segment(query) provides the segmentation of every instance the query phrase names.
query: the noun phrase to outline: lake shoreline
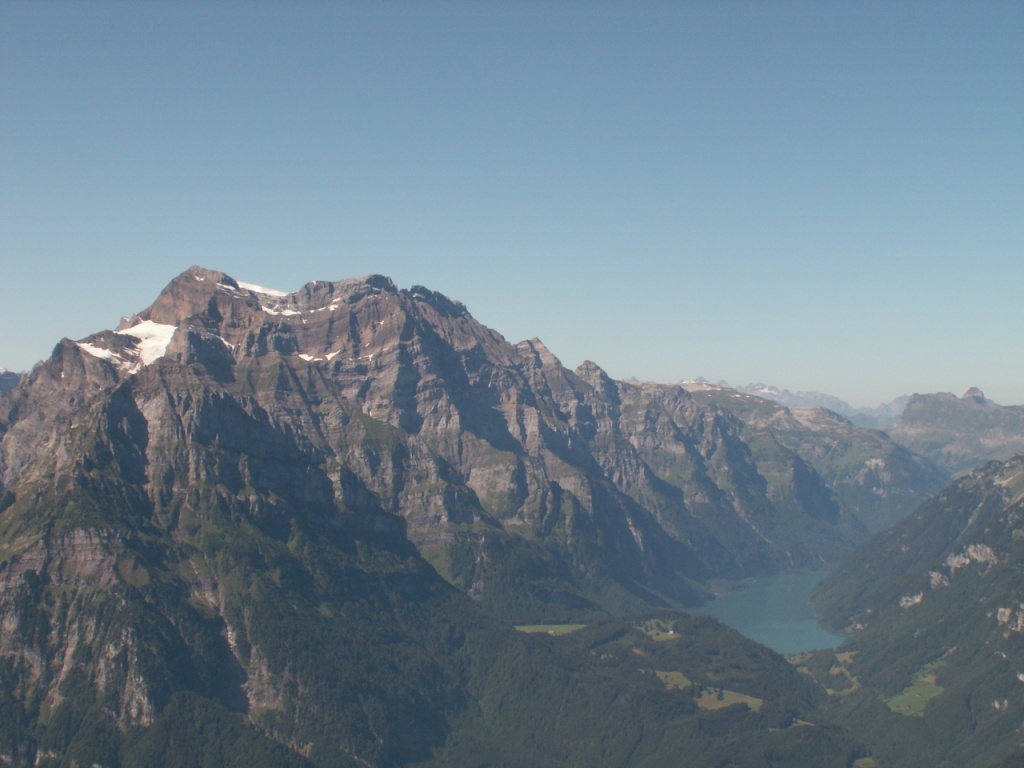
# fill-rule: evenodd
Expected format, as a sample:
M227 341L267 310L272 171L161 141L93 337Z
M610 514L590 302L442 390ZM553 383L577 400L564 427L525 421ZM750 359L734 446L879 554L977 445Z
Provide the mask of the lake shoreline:
M821 628L808 601L810 590L827 575L828 569L809 571L789 571L772 576L735 581L717 580L709 585L715 597L693 611L715 616L747 637L763 644L784 655L789 655L836 647L847 638Z

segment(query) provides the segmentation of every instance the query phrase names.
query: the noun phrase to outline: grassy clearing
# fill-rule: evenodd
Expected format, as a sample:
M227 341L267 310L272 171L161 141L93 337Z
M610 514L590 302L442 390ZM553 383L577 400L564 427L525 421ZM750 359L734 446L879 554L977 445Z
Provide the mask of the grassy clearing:
M829 695L843 696L848 695L860 689L861 686L859 680L851 673L847 664L841 662L830 668L829 674L837 679L837 681L846 681L842 687L837 686L834 688L830 686L826 689Z
M759 711L763 705L763 700L758 698L725 689L701 686L699 694L693 698L700 709L711 710L719 709L740 703L747 705L749 709L755 712ZM675 671L654 671L666 688L687 689L693 687L693 682L681 672Z
M763 700L758 698L723 689L706 689L696 701L700 709L711 710L727 707L739 703L746 704L751 711L758 712L764 704Z
M670 627L660 620L648 620L636 628L652 639L658 642L678 639L679 635Z
M937 684L937 670L946 663L944 658L923 667L918 674L913 684L900 693L886 701L887 705L893 711L906 716L923 716L928 701L942 693L944 689Z
M892 711L907 716L922 716L928 701L942 693L943 688L934 683L934 676L929 680L920 680L913 685L896 696L888 699L886 703Z
M693 683L689 678L682 673L677 671L656 671L655 673L661 682L669 689L683 689L691 687Z
M787 660L795 666L798 671L810 677L823 687L829 696L838 697L846 696L860 689L861 685L851 669L856 652L826 654L823 650L790 655Z
M555 636L565 635L588 626L585 624L540 624L536 625L516 625L515 629L521 632L528 633L545 633Z

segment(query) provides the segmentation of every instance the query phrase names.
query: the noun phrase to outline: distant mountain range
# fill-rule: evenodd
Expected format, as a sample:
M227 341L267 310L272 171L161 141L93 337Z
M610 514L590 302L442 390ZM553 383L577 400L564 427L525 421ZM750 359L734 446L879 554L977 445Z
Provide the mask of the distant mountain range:
M757 458L759 471L773 485L773 451L792 450L826 480L829 489L844 508L857 509L856 523L864 528L852 532L854 539L861 540L864 532L871 533L891 526L948 481L948 474L928 460L899 445L881 431L859 427L833 411L823 408L797 407L788 408L770 400L705 383L690 390L695 400L720 407L734 413L743 423L743 437Z
M713 383L705 379L701 378L690 382L683 382L684 386L709 386L725 388L771 400L786 406L797 407L826 408L845 417L858 426L887 430L897 423L909 397L904 395L888 403L873 408L855 407L835 396L813 391L802 391L796 392L762 383L754 383L734 387L723 381Z
M1004 460L1024 450L1024 406L1002 406L986 398L980 389L972 388L959 398L949 393L925 395L913 395L909 400L898 425L891 432L894 440L929 458L950 473L959 474L991 460Z
M684 387L697 391L724 389L751 394L794 408L810 407L825 408L845 417L856 425L887 431L895 442L929 459L948 473L959 474L991 460L1004 460L1024 450L1024 406L1002 406L986 398L980 389L972 387L960 398L950 393L918 394L902 397L873 409L856 408L833 396L815 392L794 392L762 384L731 388L724 382L713 384L703 378L690 382L683 382Z

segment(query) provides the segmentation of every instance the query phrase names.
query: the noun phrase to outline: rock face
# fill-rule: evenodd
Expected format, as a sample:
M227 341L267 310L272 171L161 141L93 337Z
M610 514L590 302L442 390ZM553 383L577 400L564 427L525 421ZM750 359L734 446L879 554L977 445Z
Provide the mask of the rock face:
M810 507L822 510L831 509L831 518L851 538L860 541L866 536L895 524L948 482L948 474L929 460L896 443L884 432L856 426L838 413L824 408L784 407L774 402L726 388L706 384L692 394L694 399L732 412L743 425L743 439L750 446L761 474L768 480L776 505L785 504L787 496L794 493L807 500Z
M1004 460L1024 450L1024 406L1002 406L986 398L980 389L972 386L960 399L951 393L916 394L911 397L898 425L891 432L893 439L912 450L931 459L938 465L952 474L959 474L982 465L989 460Z
M778 406L773 420L796 420L780 430L674 386L616 382L592 362L569 372L538 339L514 345L474 320L463 305L420 286L401 291L386 277L310 283L289 295L241 283L224 274L194 266L170 283L150 307L80 342L64 339L18 388L0 398L0 723L9 716L16 738L0 727L0 756L23 748L29 709L49 724L34 753L11 761L37 762L51 750L73 750L81 763L109 764L114 733L145 727L162 738L162 712L231 730L230 713L243 713L259 733L243 737L262 754L281 744L321 765L393 764L426 759L453 728L452 711L472 726L466 680L479 680L481 657L517 679L515 659L533 659L514 643L502 661L479 609L513 622L585 620L644 608L694 604L712 577L746 577L835 560L864 530L854 503L841 497L795 444L808 423ZM503 693L474 682L484 721L499 711ZM547 681L563 673L558 666L534 674ZM158 740L128 744L156 754Z
M0 368L0 392L8 392L16 387L23 377L23 374L16 373L2 368Z
M158 515L174 515L198 484L209 484L234 499L245 494L257 515L275 496L296 499L325 516L385 513L402 522L409 538L445 578L496 609L520 620L561 619L648 604L689 604L698 599L707 577L741 578L835 559L875 523L858 519L858 506L829 486L794 434L799 419L777 406L775 422L788 421L785 429L753 427L727 407L694 396L677 386L616 382L591 362L569 372L538 339L513 345L475 321L463 305L422 287L400 290L386 277L310 283L290 295L240 283L221 273L195 267L173 280L149 308L123 321L120 327L77 342L64 340L10 400L0 424L0 482L4 488L51 488L57 479L81 471L82 442L103 434L133 492Z
M816 765L848 766L858 748L834 729L799 729L820 693L781 659L708 620L598 627L577 647L515 633L508 621L561 621L695 601L706 577L760 573L834 556L848 547L820 479L808 468L802 481L816 493L786 496L767 487L735 417L674 387L617 383L592 363L568 372L539 340L513 345L475 322L464 306L421 287L402 292L382 277L314 284L286 295L239 283L221 273L194 266L171 283L152 306L81 342L64 339L24 383L0 398L0 759L10 765L65 766L181 765L322 766L627 764L634 752L662 765L689 748L713 766L729 755L804 751ZM703 710L686 679L766 702L765 712Z

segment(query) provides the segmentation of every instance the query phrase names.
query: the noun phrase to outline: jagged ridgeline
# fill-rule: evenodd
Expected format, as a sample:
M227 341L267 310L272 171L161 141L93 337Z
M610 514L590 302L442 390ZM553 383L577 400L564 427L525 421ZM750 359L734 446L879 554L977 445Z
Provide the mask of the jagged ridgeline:
M827 685L840 693L835 699L837 715L857 729L891 765L979 767L1024 764L1021 724L1024 720L1024 580L1020 577L1024 556L1024 455L1004 463L993 462L960 478L895 527L872 538L819 585L813 597L826 621L834 628L846 628L852 635L835 654L821 654L809 664Z
M856 750L841 732L789 724L813 721L814 692L758 648L712 623L685 621L657 634L670 658L637 667L652 636L633 620L618 628L629 653L596 652L606 636L526 637L511 623L590 622L635 611L692 605L703 598L707 578L752 576L836 559L871 527L871 514L831 469L852 453L849 442L823 453L821 441L793 439L800 422L787 423L785 440L768 425L745 423L741 412L670 386L616 382L591 362L569 372L538 340L513 345L472 319L465 307L425 288L399 290L385 277L312 283L289 295L237 282L222 273L194 267L172 281L150 308L78 343L64 339L0 404L0 755L17 764L192 765L204 754L215 764L401 765L658 764L687 750L696 766L748 754L739 764L844 765ZM929 466L909 463L897 496L909 498L936 482ZM883 477L887 455L857 455L856 459ZM712 631L719 650L694 661L691 648L705 646ZM715 689L730 706L707 706L705 694Z
M894 439L920 454L929 458L948 471L957 474L976 468L991 460L1005 460L1024 450L1024 406L1002 406L986 398L981 390L972 387L959 398L950 393L916 394L910 397L899 423L893 431Z
M273 510L285 500L326 518L394 515L416 547L447 580L515 621L570 620L645 606L694 604L710 577L740 578L834 560L870 531L895 521L942 484L945 476L888 442L884 434L855 428L842 418L809 418L755 397L718 398L672 386L616 382L591 362L569 372L537 339L514 345L475 321L462 305L421 287L400 291L385 277L311 283L291 294L271 292L196 266L174 280L150 308L124 321L119 329L61 345L11 396L1 463L4 486L54 480L74 470L85 449L105 451L121 462L117 471L161 518L174 515L200 491L229 504L246 503L254 519L280 519Z

